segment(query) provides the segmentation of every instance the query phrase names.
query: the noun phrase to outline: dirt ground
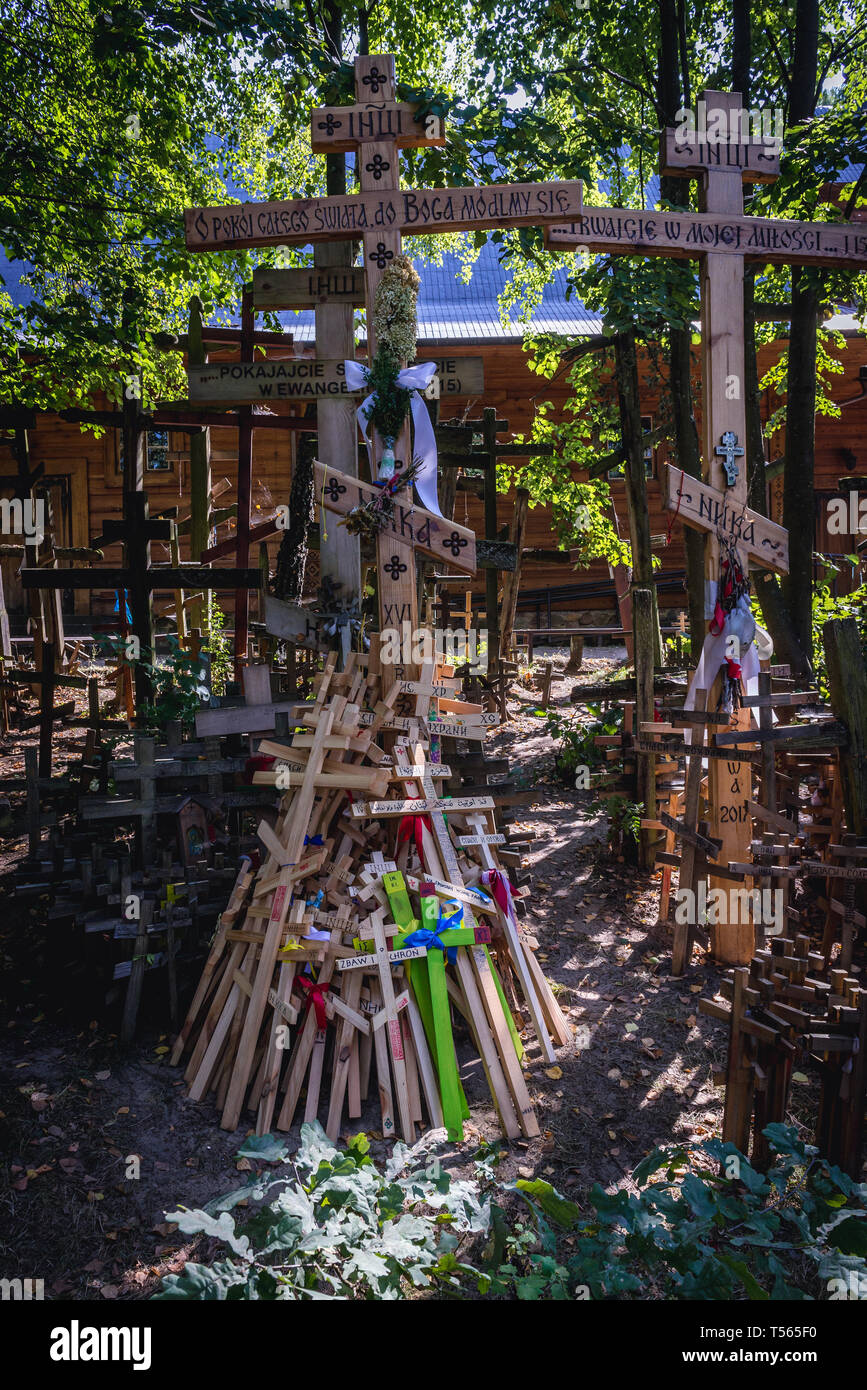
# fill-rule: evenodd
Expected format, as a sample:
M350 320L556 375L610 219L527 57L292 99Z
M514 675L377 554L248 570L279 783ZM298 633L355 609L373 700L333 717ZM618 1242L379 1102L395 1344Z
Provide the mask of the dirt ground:
M212 1103L189 1103L179 1070L166 1064L171 1039L156 1021L126 1050L100 1017L84 1018L77 983L56 968L64 953L37 909L14 904L5 885L0 913L3 974L0 1030L0 1277L44 1278L47 1297L63 1299L135 1299L156 1291L162 1274L180 1269L189 1250L163 1216L178 1204L197 1207L233 1189L248 1161L235 1158L246 1131L224 1134ZM595 1181L610 1189L629 1183L633 1167L656 1143L691 1142L720 1132L722 1093L711 1085L711 1065L725 1061L725 1028L698 1013L698 999L716 994L720 974L697 953L684 979L669 979L670 932L657 926L658 878L616 862L607 851L605 822L577 815L588 795L563 788L554 775L552 743L529 690L511 704L509 724L489 740L491 753L509 754L519 783L536 792L532 804L518 809L519 825L537 834L525 859L532 873L532 897L526 923L539 942L539 958L575 1031L575 1042L549 1067L531 1045L526 1073L543 1131L539 1139L512 1144L497 1170L502 1178L544 1176L578 1202ZM500 1134L480 1065L459 1037L464 1083L473 1110L462 1152L469 1158L481 1139ZM17 734L0 752L0 777L21 775L23 739ZM814 1082L794 1085L792 1123L807 1116L814 1102ZM579 682L595 682L615 664L610 659L585 659ZM568 708L572 679L560 678L553 687L553 705ZM378 1115L372 1105L353 1127L378 1136ZM26 850L26 842L6 840L1 871ZM561 674L568 653L558 652L554 664Z

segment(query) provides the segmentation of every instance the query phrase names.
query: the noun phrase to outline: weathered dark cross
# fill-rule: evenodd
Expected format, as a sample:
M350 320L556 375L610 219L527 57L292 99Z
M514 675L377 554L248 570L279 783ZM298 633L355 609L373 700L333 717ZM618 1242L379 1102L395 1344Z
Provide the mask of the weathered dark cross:
M170 541L172 533L172 521L149 517L148 499L146 493L129 491L124 494L124 519L105 521L102 538L107 542L123 541L125 563L123 567L96 569L21 569L23 587L39 589L115 590L120 595L127 593L132 621L132 631L138 643L139 655L146 661L153 661L154 644L152 595L155 590L219 590L258 589L262 580L259 569L233 569L215 570L193 564L175 567L151 565L150 546L153 541ZM140 660L135 666L137 709L152 698L152 683Z
M5 674L4 680L29 685L38 685L40 689L39 738L39 753L38 776L47 778L51 776L52 741L54 720L65 714L74 712L74 706L55 707L54 694L58 688L87 689L88 678L59 673L56 669L56 654L54 644L46 641L42 646L41 654L42 668L35 671L10 671ZM36 570L40 574L49 574L58 572L49 570Z

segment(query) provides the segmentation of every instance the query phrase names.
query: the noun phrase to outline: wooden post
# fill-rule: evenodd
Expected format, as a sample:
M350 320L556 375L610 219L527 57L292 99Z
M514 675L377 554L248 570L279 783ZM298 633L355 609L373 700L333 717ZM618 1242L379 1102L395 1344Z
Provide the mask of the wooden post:
M744 333L743 256L710 252L703 258L701 272L702 357L703 408L702 412L704 479L725 493L733 509L747 505L747 467L740 466L735 484L729 487L721 456L716 451L724 433L731 431L741 444L746 437ZM740 782L723 760L713 759L708 772L711 836L724 840L723 859L746 861L753 828ZM738 922L738 911L731 897L731 885L711 877L711 886L729 891L713 936L715 959L728 964L747 965L754 951L753 933ZM743 171L737 164L706 171L701 179L700 208L702 212L743 216ZM705 588L720 581L720 546L716 534L710 531L705 549ZM742 104L740 93L703 92L708 110L736 113ZM717 678L709 690L708 708L715 709L721 684Z
M851 832L858 836L867 836L867 676L858 628L853 618L831 620L823 625L823 635L831 703L834 713L846 726L849 737L848 752L840 760L847 823Z
M653 589L646 587L632 587L632 602L636 685L635 727L641 729L642 723L654 721L654 648L653 631L656 624ZM653 820L656 813L655 762L653 755L637 752L637 799L644 804L644 816ZM639 862L642 867L649 867L653 859L653 830L640 830Z
M494 408L486 407L483 413L483 447L485 451L484 492L484 508L485 540L492 541L497 539L498 525L497 521L496 430L497 412ZM487 641L489 668L489 676L496 676L500 650L498 594L498 571L489 567L485 572Z
M246 568L249 563L251 515L253 424L253 409L251 405L240 405L238 412L238 454L236 564L238 568ZM234 674L237 681L241 681L241 671L247 657L249 622L249 594L247 589L235 590L234 631ZM240 357L241 362L252 362L254 349L254 321L252 287L246 285L242 291Z
M688 758L685 786L683 824L692 829L697 827L702 777L702 759L696 756ZM675 923L672 956L672 976L680 977L690 961L695 922L688 921ZM678 885L678 893L682 888L693 891L693 903L689 905L691 910L695 903L695 847L688 838L682 846ZM694 708L700 712L706 711L707 693L705 689L696 689L694 693ZM697 725L692 736L703 742L704 735L702 725ZM694 915L690 909L688 916Z
M207 426L190 435L189 452L190 464L189 487L190 510L189 551L191 560L199 564L210 540L211 474L210 455L210 431ZM187 356L188 366L204 366L207 360L202 333L202 300L194 295L189 302L189 322ZM192 627L204 628L204 605L202 597L197 597L192 614Z
M356 402L351 396L339 396L321 398L317 404L317 458L356 477L358 473ZM349 603L360 597L360 538L338 524L327 527L327 539L322 540L320 548L320 571L323 578L335 582L339 602ZM316 352L318 358L337 359L355 359L352 303L326 300L315 305ZM314 246L314 265L325 272L340 268L351 268L354 243L343 241ZM329 192L344 193L345 187L332 189L329 185Z
M395 629L401 634L418 629L418 608L414 550L411 544L387 530L377 538L377 580L379 591L380 631ZM373 318L373 306L377 287L387 266L402 249L401 230L379 230L363 235L364 264L369 362L373 361L377 347ZM359 144L356 163L361 191L384 194L400 188L398 142L393 138ZM360 103L369 103L374 94L378 103L391 103L397 99L394 55L365 55L357 58L355 64L356 99ZM383 690L396 680L415 679L416 667L402 662L392 667L383 667ZM394 446L395 459L410 460L410 428L408 420ZM371 478L375 479L383 444L371 428Z
M512 641L521 576L521 560L526 528L530 493L527 488L517 487L516 492L515 507L511 530L511 539L516 548L516 567L514 571L505 571L503 583L502 618L500 637L500 657L507 660Z

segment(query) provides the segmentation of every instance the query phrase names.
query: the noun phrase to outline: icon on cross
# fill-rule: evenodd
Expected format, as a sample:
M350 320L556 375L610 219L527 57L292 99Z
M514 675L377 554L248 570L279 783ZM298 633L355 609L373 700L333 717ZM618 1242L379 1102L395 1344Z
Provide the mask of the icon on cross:
M467 539L460 536L457 531L453 531L451 535L442 541L443 548L450 550L451 554L456 557L460 554L460 550L468 544Z
M731 487L735 485L739 472L736 459L744 456L745 449L738 445L738 436L730 430L723 433L720 443L715 449L715 454L722 458L726 476L727 485Z
M371 253L371 260L381 271L385 268L387 264L393 257L394 253L389 249L387 249L384 242L378 242L376 248L375 252Z

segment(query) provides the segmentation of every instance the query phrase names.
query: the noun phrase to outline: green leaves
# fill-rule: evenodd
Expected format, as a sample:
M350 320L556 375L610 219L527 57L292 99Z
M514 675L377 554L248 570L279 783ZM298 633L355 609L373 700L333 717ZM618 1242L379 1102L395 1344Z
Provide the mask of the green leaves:
M264 1162L273 1163L285 1161L288 1151L286 1144L270 1134L248 1136L243 1145L238 1151L238 1157L255 1158Z
M531 1207L536 1206L560 1226L566 1229L573 1229L580 1217L580 1208L573 1202L565 1198L548 1182L542 1179L527 1180L519 1178L514 1184L514 1188L527 1199Z

